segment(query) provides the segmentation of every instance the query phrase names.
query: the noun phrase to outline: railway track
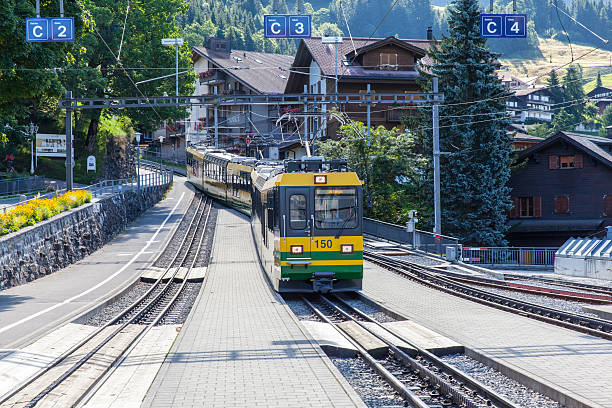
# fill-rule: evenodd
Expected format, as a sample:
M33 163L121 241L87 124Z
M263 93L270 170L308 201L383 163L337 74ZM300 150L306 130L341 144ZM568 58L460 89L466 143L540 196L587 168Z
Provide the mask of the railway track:
M518 406L476 380L458 370L431 353L410 342L392 329L385 326L366 313L351 305L339 297L323 295L311 300L302 297L302 301L313 311L318 318L332 326L357 348L360 355L374 371L378 373L410 406L422 408L429 407L452 406L474 408L487 407L514 408ZM343 331L338 324L346 321L351 321L388 345L390 354L384 359L374 357ZM413 347L417 353L413 358L380 334L380 330L385 331ZM375 324L379 331L374 330L365 323Z
M606 339L612 341L612 321L572 313L520 300L483 290L441 275L439 270L405 261L392 258L367 251L364 255L364 259L400 275L424 285L469 300L552 324Z
M447 271L443 272L439 271L440 276L446 277L457 282L512 291L531 294L548 297L570 301L595 304L612 304L612 294L605 294L603 290L598 292L585 288L573 287L571 288L566 285L559 285L555 283L542 281L542 283L567 287L568 289L545 287L522 283L507 282L478 276L473 276ZM588 293L583 291L596 292L594 293ZM522 278L523 281L528 279Z
M199 254L203 243L210 216L212 205L208 198L198 195L195 201L196 210L182 238L175 233L168 245L176 239L180 239L180 245L166 269L144 295L116 315L109 321L82 340L43 369L0 398L0 407L69 406L79 406L87 401L145 335L162 320L177 302L187 285L189 273L200 259ZM183 268L188 268L181 282L176 281L177 275Z
M504 279L509 281L516 280L526 280L544 283L564 287L572 289L583 290L598 293L608 297L612 299L612 287L608 287L576 282L571 282L564 280L551 278L539 277L526 277L526 276L508 273L504 273Z

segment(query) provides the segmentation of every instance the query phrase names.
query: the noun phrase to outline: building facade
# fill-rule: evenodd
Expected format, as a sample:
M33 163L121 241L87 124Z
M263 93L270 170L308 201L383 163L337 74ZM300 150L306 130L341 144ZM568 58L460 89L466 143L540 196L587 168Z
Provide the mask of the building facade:
M368 39L362 38L343 38L340 44L325 44L319 36L301 41L296 54L287 83L285 93L290 94L306 93L327 94L338 92L352 94L366 93L369 85L371 93L417 93L422 91L418 83L421 77L417 67L426 63L426 51L434 41L430 39L416 40L400 39L393 37ZM372 105L370 118L372 127L383 126L387 128L400 127L402 115L415 115L417 111L416 107L396 107L391 104ZM316 132L325 126L323 135L335 137L339 123L333 120L324 122L320 119L312 119L307 128L312 132ZM367 121L366 106L354 104L337 107L351 119L363 122ZM336 59L336 46L338 50Z
M594 102L598 108L600 116L606 108L612 103L612 87L600 86L593 89L593 90L586 94L590 101Z
M513 122L518 122L522 123L529 122L551 122L554 115L554 106L556 102L551 92L546 88L530 88L526 89L519 89L506 101L506 107Z
M232 50L228 40L211 38L206 47L192 47L192 58L195 71L198 76L194 95L240 95L283 94L288 78L287 72L293 60L293 56L237 50ZM233 153L253 155L257 154L275 158L279 156L275 140L283 140L284 136L281 128L275 124L284 107L268 105L237 106L217 107L194 106L191 110L186 138L190 142L203 142L217 145Z
M595 235L603 232L604 228L612 224L612 139L582 135L566 132L560 132L556 135L544 140L536 145L520 152L515 162L516 167L511 176L510 183L513 206L509 216L510 229L508 236L511 245L520 246L560 246L570 237Z

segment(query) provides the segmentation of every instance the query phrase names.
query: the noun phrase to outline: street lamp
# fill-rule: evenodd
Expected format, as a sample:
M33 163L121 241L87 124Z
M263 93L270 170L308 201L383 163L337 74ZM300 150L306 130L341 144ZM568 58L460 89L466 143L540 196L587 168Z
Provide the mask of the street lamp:
M139 132L135 132L135 136L137 144L137 189L139 193L140 191L140 175L139 171L140 163L140 143L141 135Z
M35 171L34 168L34 142L35 136L38 131L39 127L31 122L30 123L30 124L26 126L26 131L30 134L31 144L31 162L30 173L33 175Z
M343 38L341 37L322 37L321 42L322 40L322 44L335 44L335 50L336 54L335 59L335 93L338 94L338 44L344 43L343 42Z
M176 81L176 96L178 97L179 92L178 89L178 74L179 76L178 67L178 50L180 45L181 47L184 43L183 38L167 38L161 40L162 45L167 46L175 46L176 48L176 71L175 75ZM177 105L178 103L178 98L177 100Z

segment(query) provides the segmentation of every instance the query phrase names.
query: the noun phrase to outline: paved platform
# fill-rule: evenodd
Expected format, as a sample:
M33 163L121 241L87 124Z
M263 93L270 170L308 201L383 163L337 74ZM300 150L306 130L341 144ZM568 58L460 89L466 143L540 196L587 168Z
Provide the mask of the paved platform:
M114 239L102 248L78 262L61 270L32 282L5 290L0 292L0 349L15 348L27 345L117 292L132 283L159 253L166 241L188 207L194 193L192 188L186 183L184 178L175 177L174 186L165 199L147 211Z
M271 290L264 277L257 259L247 219L234 211L222 208L219 212L214 246L205 284L189 317L143 403L145 407L366 407L359 397L300 325L281 298Z
M364 262L364 293L409 318L458 342L498 362L509 366L514 370L562 391L564 395L591 407L612 407L612 393L609 388L612 383L612 342L492 308L424 287L371 264Z
M593 313L600 317L600 318L612 321L612 305L589 305L587 306L582 306L582 309L584 312Z

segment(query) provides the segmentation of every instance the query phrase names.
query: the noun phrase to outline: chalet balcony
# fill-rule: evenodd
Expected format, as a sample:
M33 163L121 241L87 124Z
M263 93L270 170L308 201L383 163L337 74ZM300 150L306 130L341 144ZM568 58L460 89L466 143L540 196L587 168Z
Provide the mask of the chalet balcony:
M199 75L199 81L200 85L209 85L222 83L226 81L226 75L220 70L208 70L210 71L201 72Z

